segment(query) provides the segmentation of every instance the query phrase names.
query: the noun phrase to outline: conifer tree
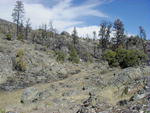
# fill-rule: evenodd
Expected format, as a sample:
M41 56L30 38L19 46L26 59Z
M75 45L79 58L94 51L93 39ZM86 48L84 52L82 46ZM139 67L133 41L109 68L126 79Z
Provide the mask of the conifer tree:
M12 17L13 17L13 21L17 24L17 37L19 35L20 27L20 26L22 22L24 17L24 12L25 14L24 10L24 6L23 2L18 0L17 2L16 0L16 4L13 10Z
M116 41L115 39L116 42L115 45L115 49L122 45L123 44L124 36L124 24L123 23L120 19L116 19L118 20L115 20L114 24L115 36Z
M76 27L74 27L73 34L72 33L74 47L78 44L78 39Z

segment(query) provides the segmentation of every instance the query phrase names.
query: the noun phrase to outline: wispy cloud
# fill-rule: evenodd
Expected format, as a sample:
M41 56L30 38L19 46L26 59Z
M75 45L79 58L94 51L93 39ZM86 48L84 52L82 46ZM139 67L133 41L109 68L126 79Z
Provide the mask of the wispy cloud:
M107 1L111 1L109 0L87 0L83 3L79 5L74 5L73 2L75 1L71 0L45 0L43 3L43 0L21 0L24 2L26 15L27 18L31 18L31 22L34 28L37 28L39 25L47 23L48 25L49 21L52 21L55 27L60 31L68 29L73 27L74 26L83 25L87 24L83 21L81 21L78 19L87 16L106 17L108 17L109 16L96 8ZM11 17L12 10L14 6L15 2L14 0L1 0L0 3L0 11L1 9L0 17L8 20L12 20ZM47 3L46 5L44 4Z
M44 23L46 23L51 20L52 21L53 21L55 27L60 30L65 29L69 27L78 25L79 24L84 24L84 22L82 21L78 21L78 19L83 17L84 16L92 16L103 17L107 17L107 15L98 10L95 9L99 4L100 1L96 3L97 2L83 4L78 6L74 6L72 2L74 1L72 0L62 0L57 3L57 4L52 7L49 8L45 7L41 4L25 4L25 7L27 12L27 16L31 18L33 24L36 25Z

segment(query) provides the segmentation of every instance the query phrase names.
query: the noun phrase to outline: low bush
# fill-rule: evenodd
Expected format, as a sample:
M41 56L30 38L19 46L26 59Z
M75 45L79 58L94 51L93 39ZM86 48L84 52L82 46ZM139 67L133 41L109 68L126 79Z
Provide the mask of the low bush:
M23 34L19 34L17 38L18 40L23 41L24 39L24 35Z
M139 65L146 61L147 57L147 55L143 52L139 50L132 50L118 49L117 52L117 57L120 67L124 68L129 67L131 67Z
M6 111L5 110L0 108L0 113L6 113Z
M103 57L107 62L108 60L108 62L111 67L118 66L115 64L119 64L119 66L123 68L136 66L141 64L146 61L147 57L147 55L143 52L139 50L133 50L119 49L115 50L117 51L113 51L109 50L104 53Z
M87 54L87 62L93 63L93 58L91 54Z
M22 57L26 54L25 53L24 49L19 49L17 52L16 57Z
M104 60L108 61L108 64L112 67L118 66L118 62L116 58L117 55L116 52L115 52L111 50L108 50L104 52L103 56L102 56Z
M87 62L92 63L93 62L93 58L90 53L86 52L84 53L83 54L83 60Z
M77 55L77 50L73 47L71 45L70 49L70 53L69 60L74 63L79 63L80 60L78 54Z
M57 57L56 58L57 61L60 62L64 62L66 59L66 54L61 51L57 51L56 54Z
M10 34L6 34L6 39L8 40L12 40L12 35Z
M27 65L26 61L25 60L25 56L24 58L25 53L23 49L21 49L17 51L15 62L15 69L19 71L26 71Z

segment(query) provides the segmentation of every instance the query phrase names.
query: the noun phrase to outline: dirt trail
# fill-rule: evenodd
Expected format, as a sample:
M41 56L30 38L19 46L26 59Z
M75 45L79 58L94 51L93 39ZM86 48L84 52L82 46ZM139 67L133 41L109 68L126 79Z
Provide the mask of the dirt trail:
M96 75L92 75L93 73L95 74L99 74L94 70L89 71L83 70L79 73L74 75L72 75L67 78L66 79L55 82L40 84L34 85L33 87L37 88L40 90L47 89L52 91L52 96L44 101L40 102L41 105L46 103L50 100L52 100L56 98L62 98L67 99L68 102L73 101L77 103L79 103L83 100L87 98L88 98L88 92L92 91L94 87L92 89L91 86L88 86L88 82L87 82L86 78L94 77ZM27 108L30 109L34 109L35 106L40 106L36 104L32 106L29 107L31 108L25 107L20 103L20 98L23 91L23 89L20 89L15 91L9 92L0 92L0 108L10 109L10 110L15 108L18 109L18 108L21 109ZM116 70L114 71L106 72L103 74L98 75L101 76L105 81L109 81L110 78L114 76L112 75L116 72L120 71L121 70ZM87 89L87 91L82 91L82 89L85 85L86 86L90 89ZM49 87L54 86L54 88L52 89ZM67 96L62 96L62 95L66 95ZM98 88L97 86L95 89ZM111 91L112 90L108 91L111 92ZM56 90L58 91L55 91Z

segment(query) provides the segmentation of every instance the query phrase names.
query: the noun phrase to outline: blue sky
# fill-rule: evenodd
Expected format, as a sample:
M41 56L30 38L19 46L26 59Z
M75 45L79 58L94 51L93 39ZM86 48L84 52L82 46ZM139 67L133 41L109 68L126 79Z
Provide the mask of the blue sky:
M102 5L100 8L100 10L104 11L108 14L111 21L115 20L116 18L120 18L124 23L127 33L128 32L132 34L138 34L139 32L138 26L139 28L139 26L143 26L145 29L150 40L150 31L149 33L150 29L150 0L114 0L114 1L108 4Z
M114 0L111 2L107 2L99 7L97 7L98 9L108 15L108 18L105 18L89 17L80 18L85 20L83 21L86 21L87 25L97 25L103 20L107 20L113 22L114 22L114 20L118 18L122 20L125 26L126 33L131 34L135 34L133 35L139 34L139 26L143 26L146 31L147 35L148 36L150 40L150 7L150 0ZM81 0L76 0L79 1Z
M150 18L150 0L21 0L23 1L25 6L26 18L31 18L31 21L33 28L37 28L42 24L47 24L51 21L52 21L54 26L58 31L62 31L65 30L71 33L73 29L74 26L76 26L78 31L79 36L84 36L88 35L92 37L92 32L95 31L98 33L99 29L99 25L102 20L108 20L112 22L114 22L115 19L120 18L123 22L125 26L126 33L135 35L139 33L139 29L137 28L142 25L145 29L148 37L150 37L150 32L149 34L150 28L149 22ZM7 20L12 21L11 13L15 3L15 0L0 0L0 18L6 19Z

